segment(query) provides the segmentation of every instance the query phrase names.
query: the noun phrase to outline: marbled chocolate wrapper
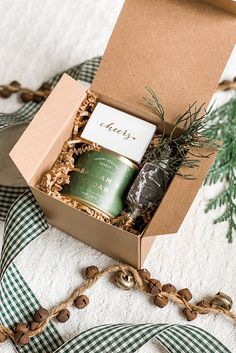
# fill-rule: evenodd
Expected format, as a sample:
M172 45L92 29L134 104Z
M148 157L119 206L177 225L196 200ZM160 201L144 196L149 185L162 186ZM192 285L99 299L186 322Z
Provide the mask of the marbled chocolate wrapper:
M168 167L168 159L172 153L170 148L160 153L160 159L153 162L146 162L143 166L131 187L128 193L126 201L130 210L131 217L134 219L140 215L143 212L149 209L153 206L159 204L163 197L173 176Z

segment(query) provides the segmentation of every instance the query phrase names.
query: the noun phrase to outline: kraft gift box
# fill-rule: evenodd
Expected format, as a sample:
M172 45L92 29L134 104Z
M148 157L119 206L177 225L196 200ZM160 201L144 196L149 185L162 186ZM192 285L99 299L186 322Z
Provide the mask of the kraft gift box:
M155 90L165 109L166 115L166 132L170 128L177 116L182 113L195 101L208 104L215 90L226 63L236 41L236 3L230 0L207 1L193 0L126 0L91 88L99 97L99 101L152 123L158 123L156 117L144 104L142 98L145 94L145 84ZM161 203L144 233L140 235L133 234L98 220L75 209L37 189L36 185L40 178L51 168L59 154L63 144L70 136L75 116L86 95L86 88L81 84L67 75L63 76L11 152L11 157L27 182L50 224L81 240L85 243L114 258L140 268L146 257L157 235L176 233L184 219L216 155L201 160L199 167L192 169L196 180L190 181L176 175L173 179Z

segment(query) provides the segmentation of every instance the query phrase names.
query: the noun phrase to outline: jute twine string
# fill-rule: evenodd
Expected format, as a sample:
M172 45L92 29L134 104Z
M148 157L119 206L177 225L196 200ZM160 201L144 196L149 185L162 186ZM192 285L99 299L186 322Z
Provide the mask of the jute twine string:
M66 300L52 308L48 317L40 326L38 329L29 331L29 336L32 337L42 333L52 319L56 317L60 311L67 308L68 309L73 303L76 298L84 293L88 289L92 287L99 279L105 275L109 274L113 274L122 271L126 276L127 272L131 274L135 282L136 288L140 291L146 294L153 295L147 292L147 288L145 280L142 278L137 270L131 266L126 264L120 264L107 267L99 272L92 278L88 279L69 296ZM187 308L190 310L200 314L206 314L210 313L215 314L220 314L225 316L232 320L236 324L236 313L230 311L223 308L217 307L218 308L212 307L204 308L195 304L187 302L184 298L180 297L178 293L174 293L160 292L159 296L162 296L167 298L177 305L183 308ZM0 331L13 340L14 340L14 332L10 328L0 325Z

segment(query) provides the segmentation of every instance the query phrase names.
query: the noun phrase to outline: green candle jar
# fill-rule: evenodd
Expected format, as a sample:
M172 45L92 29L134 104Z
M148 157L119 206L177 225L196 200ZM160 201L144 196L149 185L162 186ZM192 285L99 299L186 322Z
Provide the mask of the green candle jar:
M62 194L77 200L81 203L101 212L112 218L116 217L121 213L124 208L124 201L128 191L138 171L138 167L131 161L124 157L103 149L99 151L88 151L82 154L75 163L75 167L71 175L70 182L69 184L63 187Z

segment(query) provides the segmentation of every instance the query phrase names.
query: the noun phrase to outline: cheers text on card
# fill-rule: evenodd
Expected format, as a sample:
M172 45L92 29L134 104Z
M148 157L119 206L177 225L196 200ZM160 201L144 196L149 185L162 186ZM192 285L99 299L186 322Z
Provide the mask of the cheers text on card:
M132 137L131 133L126 130L122 130L114 126L116 125L113 123L105 124L107 123L101 123L100 126L101 127L108 129L108 131L116 133L119 135L123 135L124 140L127 140L131 139L135 140L137 138L133 136Z
M116 153L126 157L136 162L140 162L151 140L156 129L156 125L150 123L123 112L101 103L98 103L83 131L81 137L87 140L94 142L103 147Z

